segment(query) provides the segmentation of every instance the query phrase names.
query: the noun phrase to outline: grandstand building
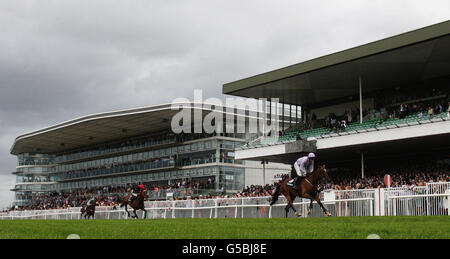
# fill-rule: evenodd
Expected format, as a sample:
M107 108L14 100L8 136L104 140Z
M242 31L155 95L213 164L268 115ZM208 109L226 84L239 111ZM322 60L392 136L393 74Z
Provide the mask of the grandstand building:
M324 163L338 173L344 170L356 171L364 179L366 171L378 166L386 168L401 163L419 162L426 163L450 163L450 122L448 108L450 89L450 21L441 23L293 65L240 80L224 84L222 93L235 96L257 98L278 98L283 105L283 110L289 115L300 107L303 116L301 123L291 123L281 136L260 138L245 147L240 147L236 152L236 159L275 162L293 164L300 154L308 152L318 152L318 163Z
M77 190L119 186L126 187L135 184L142 183L152 186L164 186L185 180L200 185L194 192L183 192L184 195L225 192L230 193L241 191L244 185L269 183L273 175L284 173L291 167L278 164L265 164L249 161L235 161L234 156L235 148L242 146L252 135L244 133L207 133L173 134L171 128L171 119L179 111L171 109L171 104L136 109L95 114L72 120L17 137L10 151L19 158L15 173L17 180L14 188L15 196L14 204L20 206L29 204L39 195L60 192L70 193ZM149 191L150 198L165 199L172 194L168 190ZM204 118L212 110L197 106L192 110L199 109ZM266 173L266 179L261 179L261 169ZM183 196L180 192L176 196Z

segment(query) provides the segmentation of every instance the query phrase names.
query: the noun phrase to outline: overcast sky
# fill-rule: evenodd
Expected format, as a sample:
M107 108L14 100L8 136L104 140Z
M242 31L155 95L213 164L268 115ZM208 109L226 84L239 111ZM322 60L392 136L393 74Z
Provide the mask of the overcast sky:
M0 208L10 204L14 196L9 190L14 186L15 178L12 174L16 165L16 158L9 154L10 146L18 135L81 116L98 112L168 103L178 97L193 98L193 88L204 89L204 97L221 97L222 84L303 61L447 20L449 19L450 1L405 1L347 0L313 1L213 0L191 1L184 0L106 1L57 0L21 1L0 0Z

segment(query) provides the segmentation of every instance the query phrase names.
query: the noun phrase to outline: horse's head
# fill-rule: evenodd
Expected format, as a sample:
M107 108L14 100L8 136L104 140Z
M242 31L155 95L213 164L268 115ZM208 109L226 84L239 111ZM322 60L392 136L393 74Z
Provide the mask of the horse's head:
M319 166L319 177L323 179L324 179L329 182L330 180L331 182L331 178L330 178L326 169L325 165L321 165L323 166Z
M145 198L147 197L147 191L145 188L141 193L142 197Z

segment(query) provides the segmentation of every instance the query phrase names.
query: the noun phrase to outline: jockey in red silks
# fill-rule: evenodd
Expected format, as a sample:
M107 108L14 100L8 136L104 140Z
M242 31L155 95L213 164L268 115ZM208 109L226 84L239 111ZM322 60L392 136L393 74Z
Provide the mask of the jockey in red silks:
M137 196L145 189L145 186L143 184L139 184L137 188L132 188L131 193L131 198L129 202L130 203L132 203Z

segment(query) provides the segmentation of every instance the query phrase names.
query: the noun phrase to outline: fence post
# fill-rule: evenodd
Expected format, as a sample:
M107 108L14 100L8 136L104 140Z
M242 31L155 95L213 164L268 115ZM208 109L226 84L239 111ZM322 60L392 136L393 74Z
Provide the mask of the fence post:
M447 211L447 215L450 216L450 189L448 189L444 192L448 195L444 197L448 198L447 199L447 204L444 203L444 210L446 207Z
M241 198L241 206L242 204L241 211L241 218L244 218L244 198Z
M215 203L215 218L217 218L218 214L218 203L216 198Z
M373 203L374 205L373 200L370 200L370 206L369 204L370 208L370 216L374 216L373 209Z

